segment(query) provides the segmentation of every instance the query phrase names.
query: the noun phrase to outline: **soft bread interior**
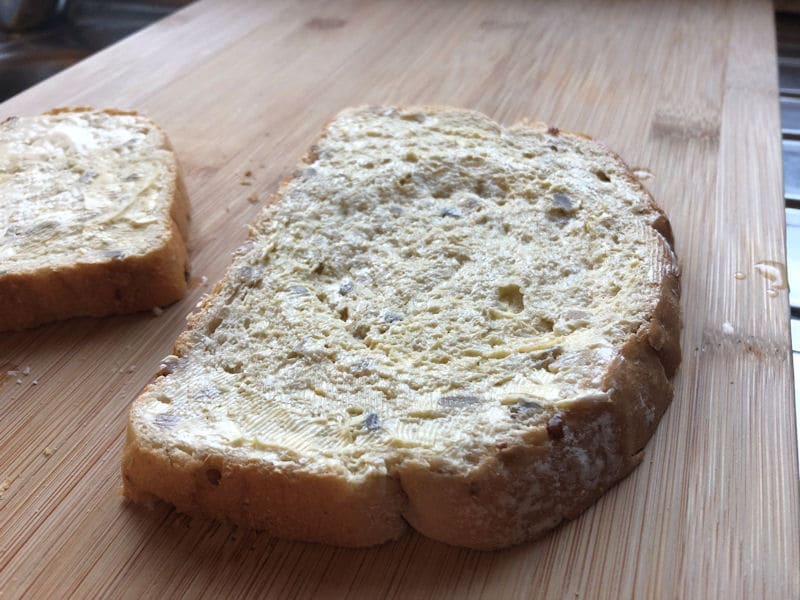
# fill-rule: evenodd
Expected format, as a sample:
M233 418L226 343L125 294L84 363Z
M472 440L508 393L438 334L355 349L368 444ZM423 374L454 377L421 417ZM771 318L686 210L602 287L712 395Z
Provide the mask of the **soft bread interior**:
M349 110L336 118L295 175L266 209L221 283L196 315L157 378L134 406L131 420L138 443L176 455L221 456L233 461L268 464L271 469L335 474L356 480L369 475L393 474L408 461L443 472L465 472L509 444L546 444L562 407L609 402L606 374L624 344L646 324L657 301L664 269L675 269L674 257L654 224L665 221L640 184L612 154L592 140L539 127L502 128L477 113L380 109ZM148 227L136 211L94 207L76 195L86 222L108 218L126 228ZM90 169L68 134L47 144L75 161L76 180ZM136 198L143 185L159 185L158 172L131 165L130 172L139 176L117 192ZM112 158L127 168L123 149ZM133 143L149 144L146 131ZM103 244L75 250L90 253Z

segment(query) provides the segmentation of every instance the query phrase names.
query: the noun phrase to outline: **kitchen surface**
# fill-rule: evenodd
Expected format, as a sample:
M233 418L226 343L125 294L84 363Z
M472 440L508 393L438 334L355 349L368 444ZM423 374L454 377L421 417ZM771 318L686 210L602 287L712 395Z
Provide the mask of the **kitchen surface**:
M124 597L639 598L790 598L800 596L800 508L789 316L798 310L787 285L786 225L790 244L789 282L800 187L789 175L798 131L791 74L800 46L790 24L777 27L772 2L651 3L271 1L218 2L202 0L180 9L175 4L147 21L151 25L105 48L112 36L85 43L67 69L0 103L0 118L63 106L87 105L142 110L166 129L182 164L191 201L191 288L185 299L161 311L103 319L78 319L0 336L0 588L3 597ZM119 462L128 407L157 369L194 306L221 276L259 210L334 113L351 104L446 104L476 109L507 125L530 118L599 138L634 167L672 222L682 269L683 353L672 401L637 470L576 519L536 542L495 553L453 548L412 533L378 548L356 550L284 541L256 532L190 519L161 504L150 510L125 503L120 496ZM73 40L83 18L75 3L50 17L60 39ZM0 42L2 56L19 56L30 31L10 34ZM787 190L782 186L782 130Z

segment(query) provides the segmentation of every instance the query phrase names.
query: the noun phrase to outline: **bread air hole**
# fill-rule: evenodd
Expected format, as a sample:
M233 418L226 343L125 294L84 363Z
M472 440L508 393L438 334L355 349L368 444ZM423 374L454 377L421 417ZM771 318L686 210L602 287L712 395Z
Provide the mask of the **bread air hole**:
M223 370L231 374L237 374L242 372L242 364L237 362L235 363L227 363L222 365Z
M514 284L498 287L498 297L499 301L507 306L511 311L518 313L524 309L524 298L523 293L518 285Z
M364 340L367 336L370 330L369 325L364 324L360 324L353 330L352 334L355 339Z
M222 316L217 316L211 320L208 324L207 329L207 334L209 335L213 334L222 322Z
M537 325L537 329L544 332L552 332L554 328L554 321L548 318L540 318Z
M594 171L595 176L601 181L604 182L610 182L611 180L609 176L605 172L601 170L596 170L598 171Z

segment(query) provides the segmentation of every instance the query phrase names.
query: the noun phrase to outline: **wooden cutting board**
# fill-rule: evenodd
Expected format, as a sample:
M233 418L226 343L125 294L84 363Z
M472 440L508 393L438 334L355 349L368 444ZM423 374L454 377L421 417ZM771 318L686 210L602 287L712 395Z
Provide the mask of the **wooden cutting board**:
M157 316L149 313L101 320L81 319L0 337L0 584L3 597L115 597L220 596L396 598L788 598L800 596L798 481L788 325L774 27L770 2L443 2L205 1L194 5L1 105L0 116L36 113L60 104L142 109L165 127L183 164L192 202L193 287L186 299ZM672 220L683 270L684 360L675 381L676 396L638 469L579 518L539 542L486 554L449 547L413 534L375 549L351 550L275 540L264 535L191 520L161 506L152 511L126 505L119 496L118 463L128 405L153 374L196 302L222 274L259 205L288 173L327 119L345 106L367 103L443 103L478 109L507 124L530 117L602 139L637 168Z

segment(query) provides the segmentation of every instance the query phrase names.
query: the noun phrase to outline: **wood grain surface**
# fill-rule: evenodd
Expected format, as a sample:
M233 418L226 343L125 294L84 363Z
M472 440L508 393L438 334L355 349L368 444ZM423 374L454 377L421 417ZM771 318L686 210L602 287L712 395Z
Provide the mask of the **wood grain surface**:
M157 316L149 313L101 320L79 319L0 337L0 588L3 598L117 597L582 598L796 598L800 596L800 539L797 462L790 364L774 26L770 2L517 2L205 1L192 6L1 105L0 115L33 114L62 104L141 109L165 127L183 164L192 203L191 251L195 284L186 298ZM676 397L646 452L645 463L583 515L542 540L500 552L482 553L445 546L414 534L375 549L351 550L282 541L256 533L189 519L163 506L149 510L128 505L119 497L119 459L128 405L156 370L195 303L221 275L260 207L249 196L264 200L291 170L326 120L344 107L367 103L442 103L478 109L507 124L529 117L598 137L649 178L645 181L672 220L683 270L684 360L675 381Z

